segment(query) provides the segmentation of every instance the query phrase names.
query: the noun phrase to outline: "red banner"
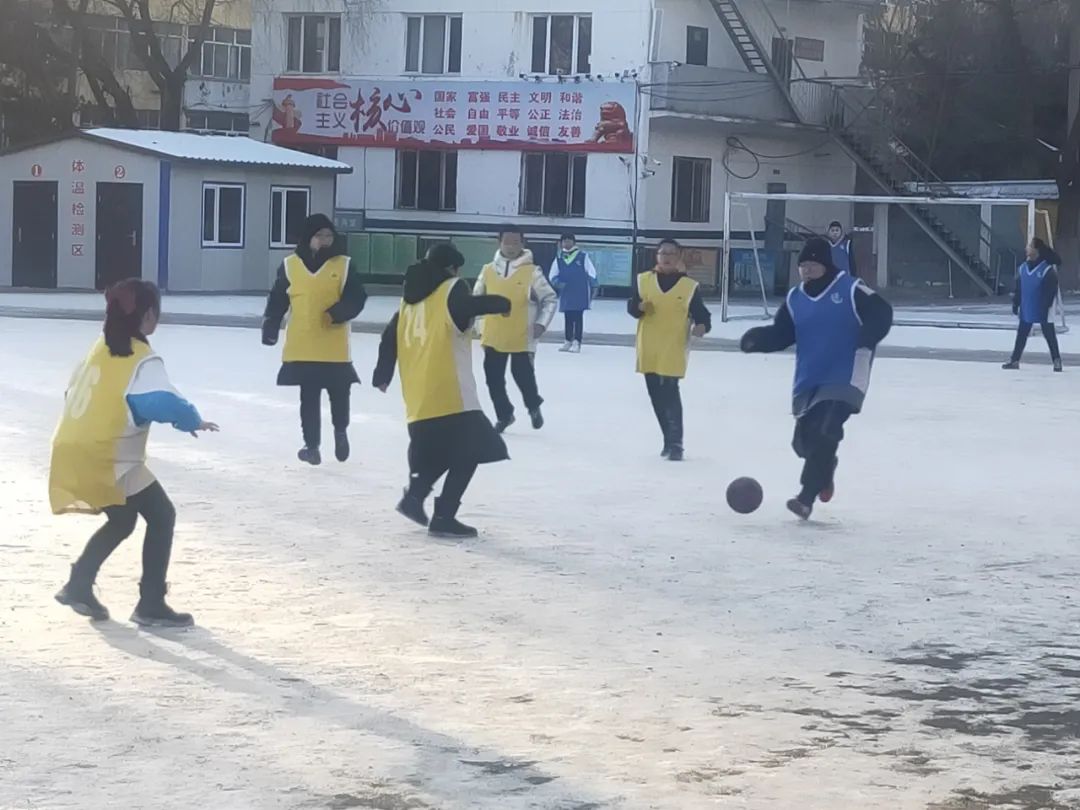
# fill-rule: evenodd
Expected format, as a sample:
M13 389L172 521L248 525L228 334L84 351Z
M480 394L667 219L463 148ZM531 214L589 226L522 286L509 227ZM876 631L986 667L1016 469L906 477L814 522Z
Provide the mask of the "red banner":
M420 78L404 80L279 77L274 82L273 142L284 145L323 144L395 148L512 149L629 153L634 149L632 126L636 88L632 82L474 82Z

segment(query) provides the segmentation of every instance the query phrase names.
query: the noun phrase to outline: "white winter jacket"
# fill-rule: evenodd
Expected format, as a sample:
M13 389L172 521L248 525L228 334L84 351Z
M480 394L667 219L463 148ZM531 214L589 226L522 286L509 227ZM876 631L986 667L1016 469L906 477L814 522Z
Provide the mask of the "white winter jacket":
M529 324L541 324L546 331L554 316L558 306L558 295L548 281L539 266L535 266L531 284L529 307ZM518 268L526 264L536 264L531 251L525 250L522 255L512 260L508 260L497 251L492 263L497 273L504 277L508 277ZM474 295L483 295L487 294L482 275L477 279L474 289ZM528 349L531 353L536 351L537 339L530 327L529 334ZM482 331L482 318L478 322L478 329Z

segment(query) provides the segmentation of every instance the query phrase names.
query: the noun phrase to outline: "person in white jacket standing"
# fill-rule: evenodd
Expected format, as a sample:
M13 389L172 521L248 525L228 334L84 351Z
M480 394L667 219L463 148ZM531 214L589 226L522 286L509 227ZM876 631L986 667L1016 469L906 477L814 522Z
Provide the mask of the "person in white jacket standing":
M481 323L481 343L485 352L484 368L487 385L496 414L496 429L500 434L515 421L514 408L507 393L506 370L509 362L512 375L521 393L534 429L540 429L544 423L541 408L543 400L539 393L535 375L534 358L537 342L549 326L557 308L558 296L534 261L532 253L525 248L523 233L518 227L506 225L499 232L499 247L492 262L484 266L474 288L474 295L500 295L511 300L511 311L508 315L486 316Z

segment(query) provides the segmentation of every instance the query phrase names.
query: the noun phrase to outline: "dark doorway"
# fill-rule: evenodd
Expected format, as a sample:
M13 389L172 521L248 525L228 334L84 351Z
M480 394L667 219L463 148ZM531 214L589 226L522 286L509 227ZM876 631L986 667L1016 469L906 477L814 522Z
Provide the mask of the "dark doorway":
M96 224L95 281L97 289L104 289L117 281L142 275L142 185L123 183L98 183L96 187Z
M12 281L12 287L56 288L57 284L57 183L42 181L14 182L13 197Z

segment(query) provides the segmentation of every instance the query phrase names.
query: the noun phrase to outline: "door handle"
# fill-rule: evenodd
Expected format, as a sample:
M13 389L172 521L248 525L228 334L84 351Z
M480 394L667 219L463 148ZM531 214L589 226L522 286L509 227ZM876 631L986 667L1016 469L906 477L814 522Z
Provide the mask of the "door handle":
M17 228L17 240L20 244L22 241L22 231L21 226Z

